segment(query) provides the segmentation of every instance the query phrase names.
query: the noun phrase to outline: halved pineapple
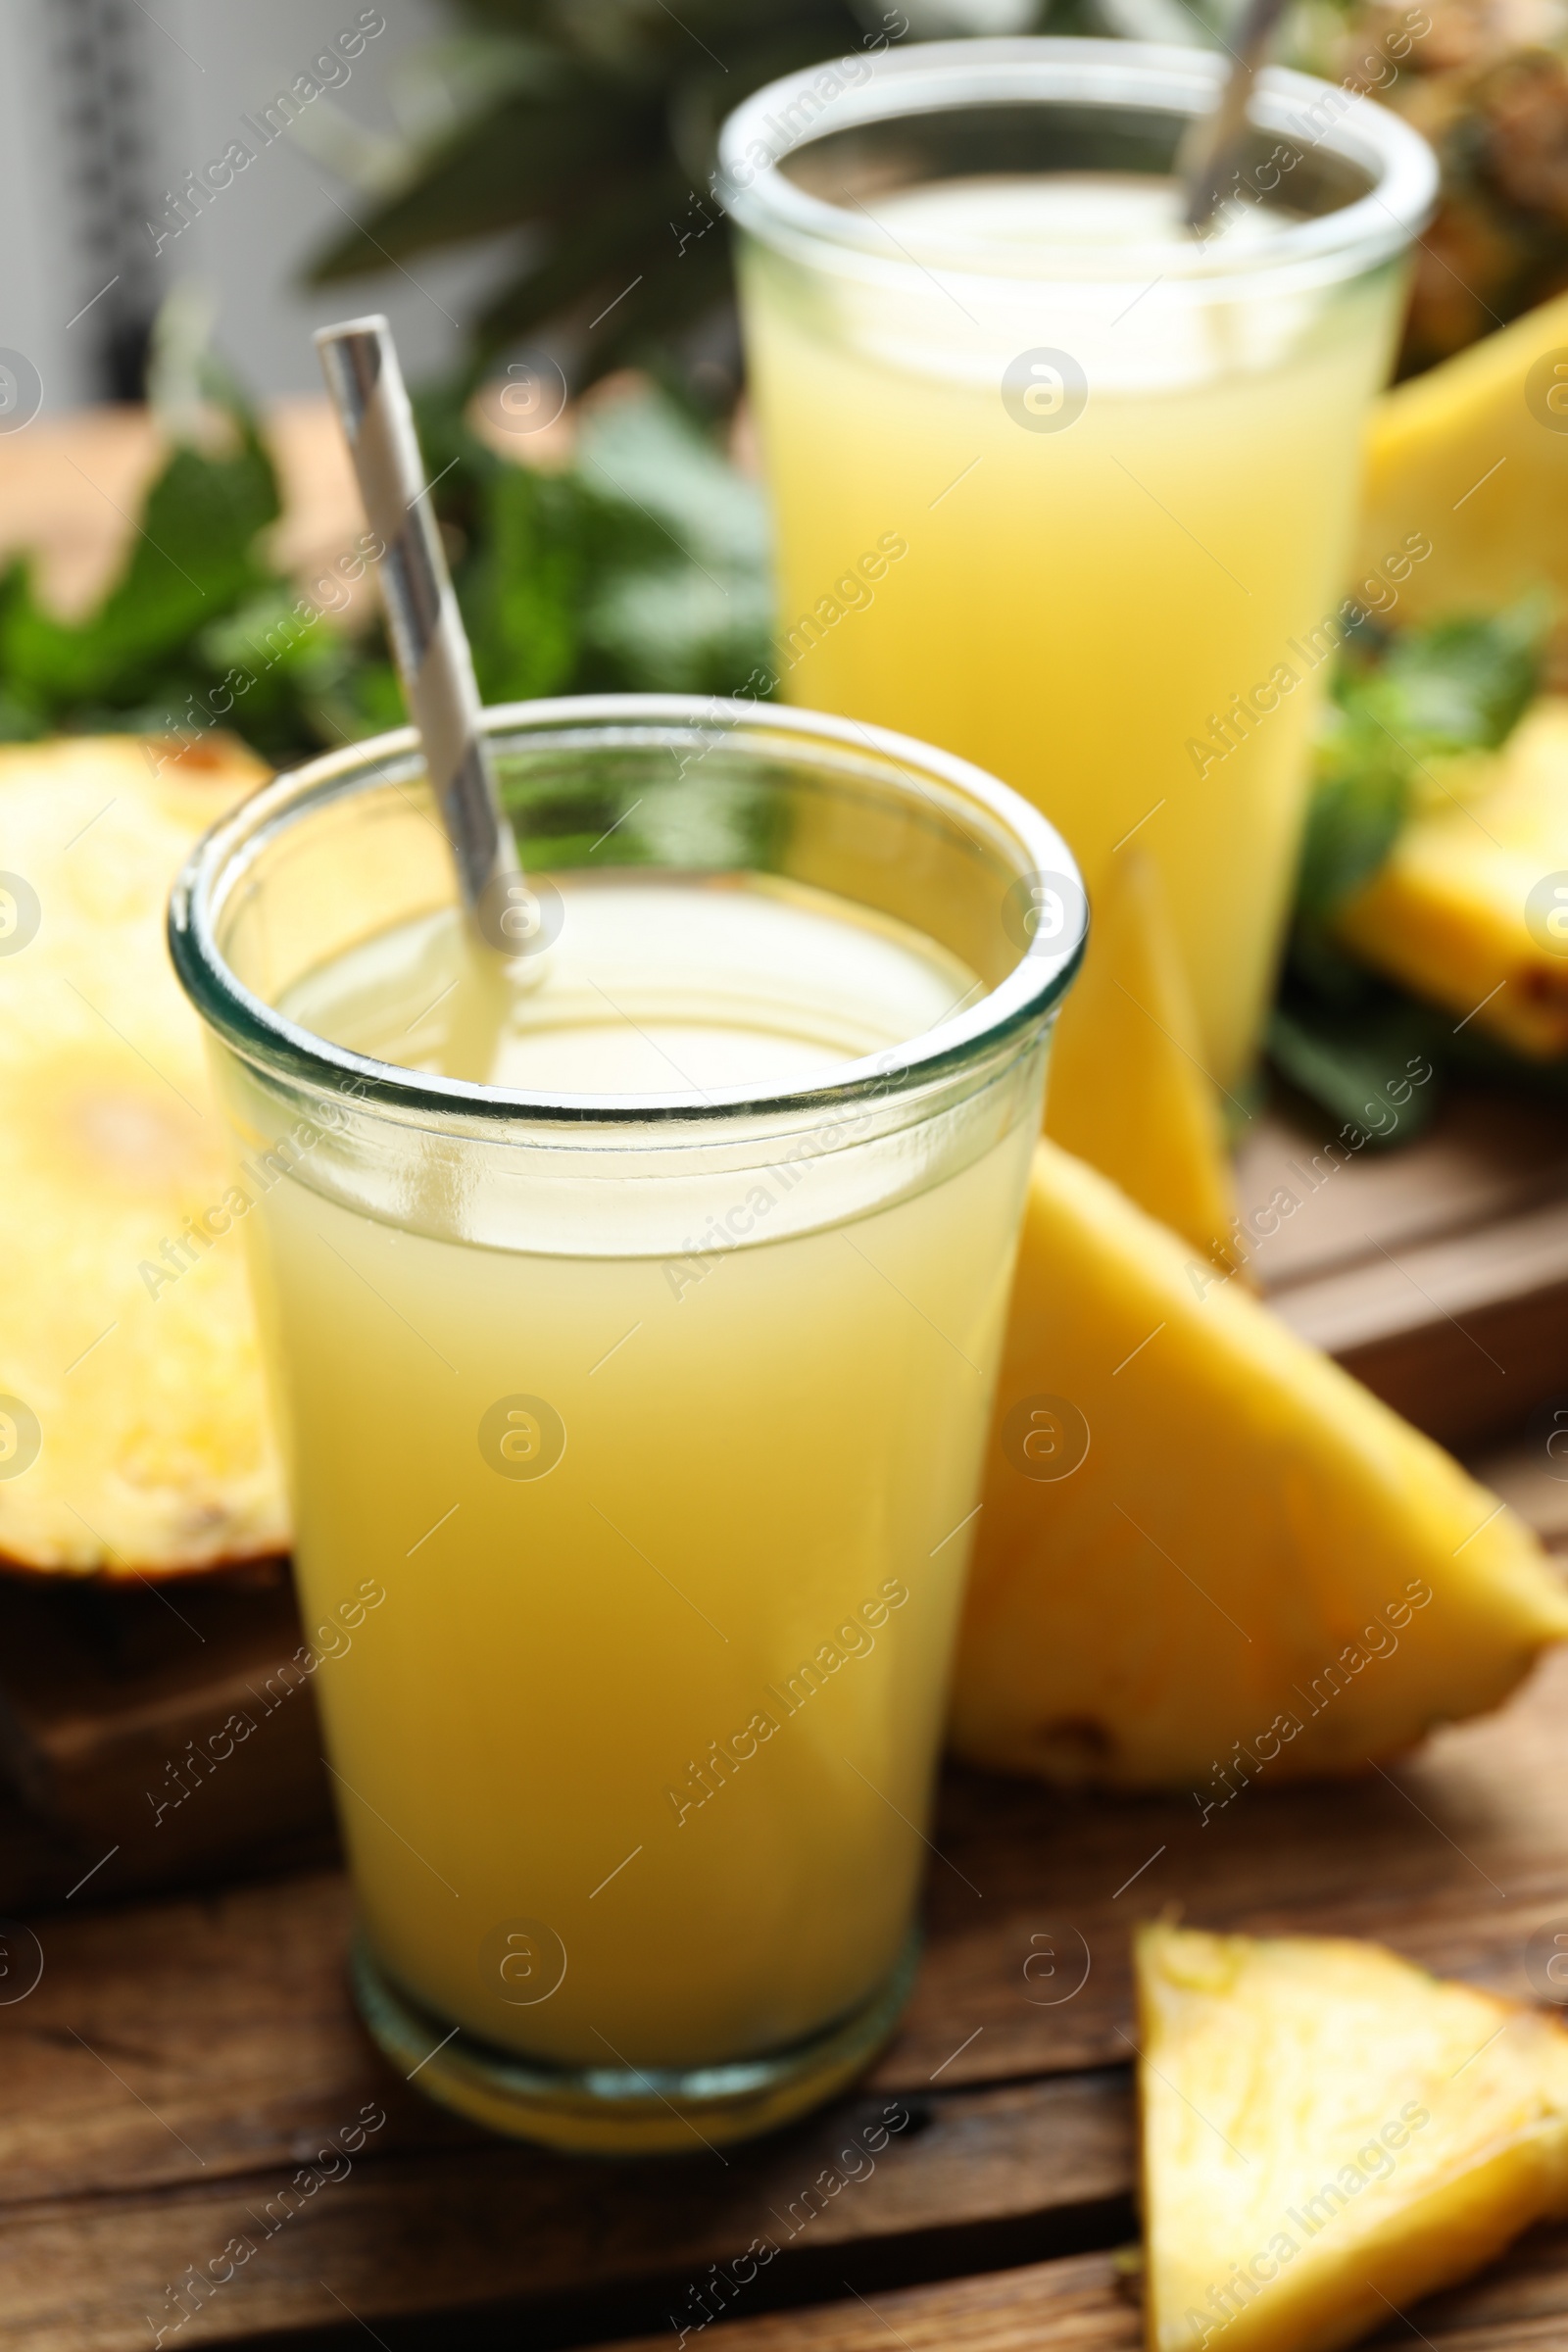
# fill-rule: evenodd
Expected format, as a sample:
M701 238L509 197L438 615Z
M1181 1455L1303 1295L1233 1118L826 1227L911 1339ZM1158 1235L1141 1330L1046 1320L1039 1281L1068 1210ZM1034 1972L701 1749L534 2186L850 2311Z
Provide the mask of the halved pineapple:
M1498 1704L1545 1644L1568 1637L1568 1595L1532 1534L1446 1455L1084 1163L1042 1140L1032 1173L956 1666L952 1738L959 1755L983 1767L1121 1788L1185 1787L1200 1809L1223 1809L1251 1780L1359 1771L1434 1726Z
M1222 1267L1235 1263L1232 1225L1236 1208L1213 1084L1200 1060L1197 1024L1157 867L1136 846L1115 859L1109 879L1098 898L1084 966L1061 1010L1053 1046L1044 1132L1116 1183L1141 1207L1178 1232Z
M1477 2270L1533 2221L1568 2206L1568 2034L1544 2015L1434 1978L1377 1945L1324 1938L1252 1939L1156 1925L1138 1936L1147 2337L1151 2352L1330 2352L1390 2324L1414 2299Z
M195 837L268 772L242 749L88 736L0 751L0 1560L31 1569L116 1576L182 1571L277 1552L288 1543L280 1482L267 1424L239 1234L222 1204L234 1182L222 1123L210 1090L198 1020L176 986L164 940L165 906L172 876Z

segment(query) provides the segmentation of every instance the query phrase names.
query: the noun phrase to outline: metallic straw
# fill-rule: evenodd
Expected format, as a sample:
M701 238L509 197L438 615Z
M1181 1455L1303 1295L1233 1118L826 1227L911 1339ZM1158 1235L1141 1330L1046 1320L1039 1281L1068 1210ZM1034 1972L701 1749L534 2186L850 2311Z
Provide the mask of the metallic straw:
M1262 66L1271 40L1285 9L1286 0L1249 0L1228 44L1232 65L1214 111L1196 123L1177 166L1186 193L1184 218L1189 228L1203 231L1232 189L1248 136L1248 112L1255 76Z
M380 580L392 650L411 716L422 737L427 773L453 853L463 904L471 925L494 951L514 954L505 925L509 906L525 897L513 833L502 817L489 750L480 728L481 707L472 664L425 480L412 412L387 318L378 315L327 326L316 334L327 386L350 448L368 521L381 548Z

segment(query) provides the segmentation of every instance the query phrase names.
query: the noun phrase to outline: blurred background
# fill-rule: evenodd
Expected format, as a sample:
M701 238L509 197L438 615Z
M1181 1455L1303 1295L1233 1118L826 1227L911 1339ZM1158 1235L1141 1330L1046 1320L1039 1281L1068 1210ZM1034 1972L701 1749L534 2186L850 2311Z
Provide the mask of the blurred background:
M324 318L370 306L386 310L416 379L474 369L538 335L574 376L591 375L709 324L710 395L722 399L729 345L710 316L724 289L727 257L705 193L716 121L750 89L794 66L855 47L983 32L1099 32L1193 43L1222 40L1230 0L691 0L678 14L659 0L382 0L370 8L305 0L13 0L0 17L0 192L9 228L0 262L3 335L35 368L46 413L141 396L153 319L176 286L208 291L216 344L249 395L259 400L318 390L309 330ZM1435 0L1418 12L1378 0L1298 0L1282 46L1287 57L1337 78L1361 65L1412 12L1431 22L1392 96L1443 148L1449 200L1423 261L1407 365L1424 365L1557 289L1568 274L1568 93L1561 0ZM587 322L635 279L611 320Z
M455 29L451 16L431 0L389 0L373 11L283 0L259 10L234 0L14 0L0 16L0 196L10 227L0 264L5 339L28 355L40 374L46 412L141 395L152 318L174 284L193 281L214 291L216 339L256 397L319 389L309 330L330 312L371 300L390 314L411 365L421 374L453 365L496 264L484 249L431 262L417 282L399 274L318 298L301 281L314 257L348 225L393 159L434 134L451 99L431 48ZM341 81L283 113L289 126L265 148L251 122L267 128L264 110L308 74L333 34L355 27L363 12L383 24L354 60L339 55L326 71ZM238 138L260 152L228 187L195 199L189 181Z
M602 690L771 694L777 689L767 524L747 419L727 228L709 182L718 123L748 92L803 64L927 39L1040 31L1224 45L1236 0L13 0L0 25L0 740L128 729L184 743L229 729L275 764L403 720L369 579L345 557L362 526L352 477L321 395L312 328L370 309L388 313L416 394L421 442L485 700ZM1451 582L1436 635L1385 627L1374 599L1348 634L1319 731L1297 924L1270 1048L1295 1084L1332 1112L1362 1100L1364 1037L1416 1022L1446 1064L1476 1046L1326 944L1325 915L1378 868L1439 761L1497 750L1538 688L1568 675L1568 643L1553 587L1568 561L1517 464L1518 529L1491 546L1495 582ZM1568 288L1568 0L1294 0L1276 46L1282 59L1393 104L1436 144L1444 173L1439 214L1418 247L1397 374L1420 376ZM1568 1086L1558 1062L1518 1082Z
M0 18L0 192L11 230L0 258L0 309L7 337L37 368L46 412L142 396L151 324L171 290L183 283L211 291L215 342L254 398L319 391L311 328L360 307L386 310L414 378L450 371L506 331L496 300L532 268L586 281L594 261L652 238L676 250L669 224L702 186L711 117L774 72L882 29L880 14L816 3L690 9L690 33L654 0L566 0L562 7L388 0L373 8L280 0L264 10L225 0L13 0ZM912 19L922 31L1027 28L1039 13L1033 0L914 0ZM540 220L569 201L577 234L555 252ZM650 296L615 348L666 323ZM332 256L331 289L311 286L311 271ZM672 148L676 130L688 148L685 187ZM252 159L233 169L233 141Z

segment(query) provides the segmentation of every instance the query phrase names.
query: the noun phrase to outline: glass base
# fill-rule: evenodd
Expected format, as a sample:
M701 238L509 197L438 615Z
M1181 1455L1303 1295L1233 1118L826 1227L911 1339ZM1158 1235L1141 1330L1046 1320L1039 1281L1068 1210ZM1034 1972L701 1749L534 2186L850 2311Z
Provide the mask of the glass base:
M809 2040L754 2060L690 2069L559 2068L519 2058L463 2028L456 2032L394 1984L361 1934L351 1956L351 1978L359 2011L374 2040L398 2070L435 2101L501 2133L569 2150L610 2155L677 2152L749 2138L779 2128L848 2086L889 2039L909 1995L918 1960L919 1936L913 1930L894 1969L860 2009Z

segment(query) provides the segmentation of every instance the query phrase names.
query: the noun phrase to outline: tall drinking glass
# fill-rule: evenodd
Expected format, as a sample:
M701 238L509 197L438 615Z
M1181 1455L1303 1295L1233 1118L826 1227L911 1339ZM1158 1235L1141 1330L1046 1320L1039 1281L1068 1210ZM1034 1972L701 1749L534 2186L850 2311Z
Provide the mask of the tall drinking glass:
M1080 953L1084 902L1065 847L1034 809L965 763L879 730L764 706L609 697L498 710L485 720L530 878L511 934L525 980L501 1030L479 1018L446 851L412 737L390 736L282 776L204 839L177 885L170 925L177 972L208 1025L240 1164L221 1216L243 1224L296 1517L296 1571L361 1921L358 1996L376 2038L434 2096L500 2129L584 2148L689 2147L768 2128L849 2080L891 2030L909 1984L912 1922L954 1630L1053 1013Z
M1175 163L1184 131L1214 104L1228 60L1200 51L1051 37L917 45L795 75L756 94L725 124L716 187L739 226L748 361L777 526L781 674L790 699L906 729L970 757L1053 812L1096 894L1117 850L1136 837L1162 872L1213 1075L1234 1087L1252 1055L1276 957L1302 808L1305 737L1317 689L1340 635L1363 415L1388 367L1410 238L1431 206L1436 167L1423 141L1384 108L1291 72L1265 72L1254 92L1250 140L1215 232L1200 238L1182 229ZM1420 546L1388 550L1394 575L1407 577Z

